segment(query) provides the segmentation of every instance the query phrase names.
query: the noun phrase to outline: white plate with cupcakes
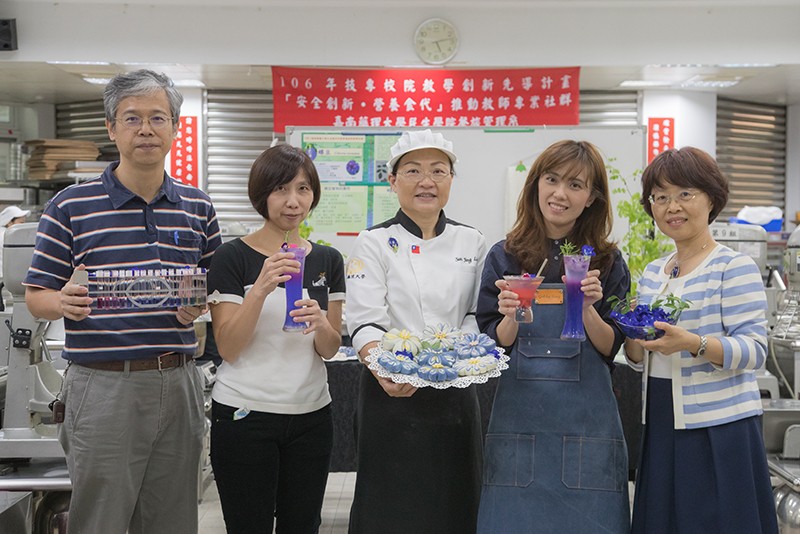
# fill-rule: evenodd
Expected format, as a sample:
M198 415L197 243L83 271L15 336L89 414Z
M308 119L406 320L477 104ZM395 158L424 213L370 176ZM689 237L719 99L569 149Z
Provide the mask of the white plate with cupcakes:
M369 369L375 371L378 376L390 379L396 383L407 383L417 387L433 387L439 389L454 387L463 388L475 383L484 383L490 378L499 377L502 371L508 368L508 357L487 334L464 333L446 324L439 324L434 326L427 326L420 336L407 330L392 329L383 336L378 347L371 349L366 359Z

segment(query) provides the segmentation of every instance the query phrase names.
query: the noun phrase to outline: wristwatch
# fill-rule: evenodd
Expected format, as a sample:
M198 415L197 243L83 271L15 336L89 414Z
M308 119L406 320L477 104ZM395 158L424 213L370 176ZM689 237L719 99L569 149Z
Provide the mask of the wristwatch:
M693 354L692 353L693 357L704 356L705 353L707 348L707 338L705 335L701 335L700 338L700 345L698 350L697 353Z

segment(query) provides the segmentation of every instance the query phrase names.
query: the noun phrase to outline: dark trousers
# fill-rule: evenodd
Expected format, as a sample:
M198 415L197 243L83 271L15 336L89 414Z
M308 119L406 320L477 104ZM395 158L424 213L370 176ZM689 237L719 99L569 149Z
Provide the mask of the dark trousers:
M277 533L298 534L312 534L317 533L321 522L320 514L326 486L333 439L333 426L330 405L309 414L287 415L251 411L245 418L234 421L233 416L236 408L214 402L212 409L211 459L228 534L272 533L274 520Z

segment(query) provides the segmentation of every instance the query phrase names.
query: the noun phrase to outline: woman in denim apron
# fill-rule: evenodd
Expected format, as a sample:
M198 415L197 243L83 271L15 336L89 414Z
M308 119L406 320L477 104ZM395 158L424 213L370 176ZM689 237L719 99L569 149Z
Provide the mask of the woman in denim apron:
M611 381L612 361L624 338L610 319L609 295L624 297L630 287L630 274L617 248L607 239L612 223L607 176L601 154L587 142L561 141L547 148L533 164L520 198L517 221L505 240L494 245L486 258L477 309L478 326L510 352L509 368L500 376L485 446L484 476L479 515L478 533L623 533L629 530L628 466L627 451ZM582 317L586 333L585 341L559 339L565 319L566 299L560 248L566 240L577 246L590 245L597 251L581 287L584 297ZM533 308L533 323L515 323L518 295L510 290L503 276L537 272L544 259L548 260Z

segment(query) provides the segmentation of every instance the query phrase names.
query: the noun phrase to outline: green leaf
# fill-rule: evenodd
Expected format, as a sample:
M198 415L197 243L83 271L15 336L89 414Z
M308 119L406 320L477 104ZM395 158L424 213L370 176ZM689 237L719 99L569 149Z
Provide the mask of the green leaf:
M569 241L565 240L563 244L559 247L562 255L563 256L573 255L577 253L577 247Z
M671 241L658 231L652 219L645 211L641 203L641 187L640 178L643 171L637 170L629 177L624 177L619 170L613 164L616 158L609 158L609 162L606 167L612 190L617 194L627 195L628 198L617 203L617 215L622 219L627 220L628 229L622 240L621 249L627 258L627 262L632 278L632 293L636 294L637 281L648 264L673 249Z

